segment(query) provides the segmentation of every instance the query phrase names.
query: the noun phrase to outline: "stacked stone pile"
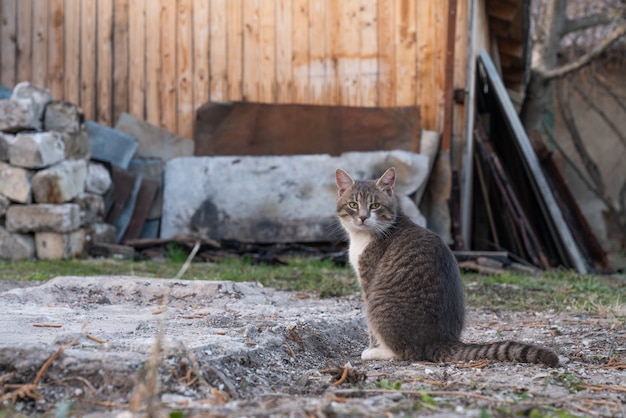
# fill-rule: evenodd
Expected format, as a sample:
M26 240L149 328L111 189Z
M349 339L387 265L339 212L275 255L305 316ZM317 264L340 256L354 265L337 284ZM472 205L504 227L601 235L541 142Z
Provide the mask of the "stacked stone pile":
M88 242L115 242L116 228L103 222L105 203L103 196L111 186L111 178L108 169L100 163L90 161L90 142L84 124L84 117L79 107L71 103L52 100L50 91L25 82L16 85L10 98L0 100L0 259L17 260L36 257L40 259L61 259L81 256L86 252Z

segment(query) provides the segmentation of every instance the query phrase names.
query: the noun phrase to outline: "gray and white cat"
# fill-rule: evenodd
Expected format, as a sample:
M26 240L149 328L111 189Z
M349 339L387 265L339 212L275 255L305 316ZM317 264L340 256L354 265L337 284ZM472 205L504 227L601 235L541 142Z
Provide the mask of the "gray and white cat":
M336 170L336 181L338 189L337 212L340 222L349 235L349 260L355 271L364 295L371 345L362 352L362 360L385 360L389 359L439 362L484 359L538 363L556 367L559 361L555 353L545 348L513 341L503 341L486 344L468 344L460 341L465 316L464 295L459 269L453 254L438 235L413 223L400 209L394 196L395 168L390 168L377 180L353 180L348 173L340 169Z

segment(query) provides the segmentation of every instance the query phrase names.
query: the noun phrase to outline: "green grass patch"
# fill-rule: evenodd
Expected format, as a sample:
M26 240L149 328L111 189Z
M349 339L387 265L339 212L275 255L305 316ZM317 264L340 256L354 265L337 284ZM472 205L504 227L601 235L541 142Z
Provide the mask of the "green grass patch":
M581 311L602 315L610 314L619 317L626 317L626 287L623 279L606 276L579 275L568 271L556 271L537 276L518 274L505 274L490 276L467 274L463 276L468 307L518 311ZM226 256L216 261L208 263L193 262L182 279L227 280L239 282L259 282L265 286L283 290L312 291L324 297L352 294L358 291L358 285L354 274L349 267L338 266L328 260L300 257L289 258L286 265L271 265L255 264L251 257ZM138 261L107 259L44 261L0 262L0 279L41 281L63 276L122 275L159 278L174 278L179 271L187 255L186 251L172 247L168 252L165 261Z

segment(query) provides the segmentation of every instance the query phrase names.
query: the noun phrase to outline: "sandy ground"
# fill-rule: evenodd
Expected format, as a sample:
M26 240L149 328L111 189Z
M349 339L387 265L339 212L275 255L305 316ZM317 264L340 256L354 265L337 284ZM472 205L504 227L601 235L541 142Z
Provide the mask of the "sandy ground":
M563 364L554 370L538 365L483 362L464 364L440 364L401 362L362 362L359 355L368 341L360 299L356 296L320 299L310 294L274 291L249 283L182 281L128 277L60 277L39 286L17 288L10 282L0 282L0 394L6 410L31 415L51 415L71 405L77 416L101 417L120 416L147 416L150 412L182 410L189 416L292 416L296 417L409 416L415 415L450 417L499 416L530 413L534 409L556 416L560 411L583 416L626 417L626 329L622 318L592 317L579 313L469 311L465 341L511 339L542 344L557 351ZM43 365L56 352L53 362ZM337 384L346 370L345 381Z

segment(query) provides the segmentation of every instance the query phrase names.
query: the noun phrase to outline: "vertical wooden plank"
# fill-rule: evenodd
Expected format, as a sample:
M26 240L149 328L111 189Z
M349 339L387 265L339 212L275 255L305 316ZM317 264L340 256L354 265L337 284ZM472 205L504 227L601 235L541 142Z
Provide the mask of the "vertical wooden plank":
M374 107L378 105L378 90L377 83L379 71L378 68L378 32L377 9L377 0L361 0L360 11L361 16L360 23L360 72L359 95L359 106Z
M2 0L0 3L0 45L2 45L2 59L0 63L0 83L12 89L16 83L16 65L17 47L16 43L17 31L17 7L16 0Z
M27 80L32 80L32 74L33 24L33 4L32 0L21 0L17 2L17 67L19 72L16 77L16 82ZM4 57L4 50L2 55Z
M395 57L396 75L395 73L396 91L396 106L411 106L415 104L416 96L417 55L416 44L417 31L416 28L416 2L412 0L398 0L395 5L396 46ZM419 2L420 6L430 5L432 1ZM426 34L420 33L421 36Z
M395 91L396 86L395 79L395 52L396 48L395 35L395 19L394 6L395 0L378 0L377 16L378 20L377 34L378 38L378 78L377 82L378 94L378 106L383 107L394 107L396 102Z
M114 41L113 52L114 56L113 75L113 124L117 121L120 115L128 110L128 89L129 67L129 40L128 36L129 14L129 0L115 0L114 5L114 28L113 37Z
M326 93L327 67L328 62L327 51L327 0L309 0L309 9L310 13L309 26L309 96L309 103L318 105L325 104Z
M210 45L209 30L210 26L209 4L209 0L193 0L193 43L194 51L193 55L194 59L193 64L193 82L194 100L193 104L194 114L197 109L209 100L209 85L210 81L209 74L209 53Z
M223 102L228 100L227 75L227 39L226 0L210 0L210 59L209 63L210 67L210 102Z
M81 70L80 79L80 104L86 118L92 120L96 118L96 54L97 49L96 16L96 5L94 1L81 1L81 30L80 63ZM35 50L33 54L35 57Z
M49 19L48 30L49 35L48 40L48 64L47 68L48 74L48 81L47 86L50 90L54 99L64 99L64 79L65 75L64 66L64 4L63 0L49 0L50 4L48 19Z
M435 109L435 104L437 101L434 74L436 70L434 43L435 34L434 21L434 2L425 2L419 6L417 13L417 25L420 30L419 36L417 40L417 60L418 64L417 73L417 84L416 101L420 106L422 129L431 130L438 130L435 118L433 116Z
M259 101L258 88L258 72L260 61L259 22L259 4L257 0L243 0L243 71L242 94L244 101Z
M161 63L162 67L161 80L161 117L160 126L172 132L177 132L176 99L177 90L176 85L176 17L176 2L169 0L161 0Z
M99 0L97 4L97 58L97 68L96 73L97 87L95 96L96 100L96 120L105 125L112 125L112 100L113 78L113 55L112 46L113 24L113 0Z
M275 24L276 14L276 0L261 0L259 6L259 40L261 52L259 74L259 101L265 103L275 103L276 99L276 74L275 70L276 60L276 28Z
M32 80L32 61L33 17L33 0L20 0L17 4L18 9L17 14L17 73L16 82ZM2 56L4 57L4 50Z
M434 71L434 88L435 92L433 97L436 103L431 110L429 117L433 122L434 129L440 132L443 130L444 114L446 82L446 78L445 73L448 30L450 26L447 24L449 11L448 9L449 1L440 1L435 3L433 28L434 34Z
M73 103L80 103L80 25L81 13L80 8L81 0L65 0L65 12L64 16L65 36L65 50L64 65L65 69L64 86L64 98Z
M243 62L243 22L242 9L243 7L242 0L227 0L227 17L227 70L228 100L235 101L242 101Z
M304 104L308 103L309 81L309 7L308 0L293 0L293 13L292 22L293 30L292 34L293 50L292 62L293 72L293 96L292 101L295 103L300 103ZM311 18L317 18L315 15Z
M34 0L33 5L33 30L32 34L33 38L32 47L32 82L39 86L47 86L47 39L48 33L47 26L48 6L49 4L47 0Z
M175 113L177 114L177 134L183 137L189 138L193 138L193 69L192 65L193 61L192 28L192 0L178 0L177 45L176 65L177 69L177 109Z
M293 49L292 40L292 2L289 0L277 0L276 9L276 33L279 34L276 38L277 45L276 50L276 80L277 92L276 103L290 103L292 99L292 86L293 82L292 65L292 53ZM284 36L279 35L284 34Z
M129 98L128 112L136 118L143 119L146 117L145 110L145 84L146 80L145 73L146 68L145 64L146 56L146 17L145 0L132 0L129 4L129 30L128 34L129 40L129 79L128 84Z
M339 7L339 31L335 36L337 43L337 79L339 90L338 104L350 106L355 106L359 104L360 76L360 62L362 58L360 55L360 0L343 0L337 3Z
M329 0L327 4L326 45L327 43L326 60L326 68L324 104L331 105L340 105L340 85L337 81L338 71L337 65L340 58L341 50L341 40L340 27L341 11L340 2Z
M155 126L159 126L161 122L161 83L160 79L161 75L161 6L159 1L151 0L146 0L146 29L145 56L146 68L145 72L146 82L145 92L146 120Z

